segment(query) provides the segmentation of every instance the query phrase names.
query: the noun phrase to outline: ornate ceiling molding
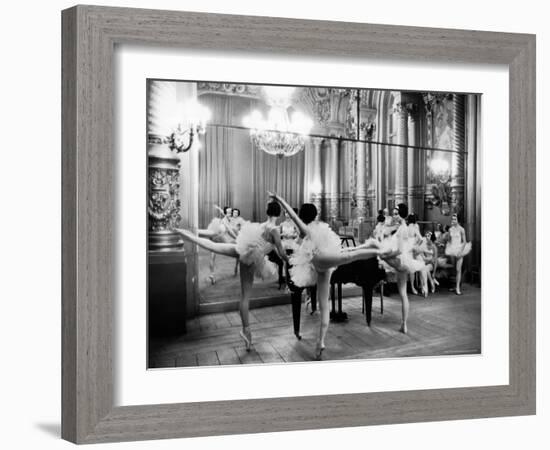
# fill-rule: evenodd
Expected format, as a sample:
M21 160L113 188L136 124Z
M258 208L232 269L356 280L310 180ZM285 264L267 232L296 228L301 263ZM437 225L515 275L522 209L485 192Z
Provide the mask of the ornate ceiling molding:
M224 95L245 97L247 98L262 99L262 95L261 91L262 85L240 84L208 82L197 82L197 95L200 96L206 94L215 94Z

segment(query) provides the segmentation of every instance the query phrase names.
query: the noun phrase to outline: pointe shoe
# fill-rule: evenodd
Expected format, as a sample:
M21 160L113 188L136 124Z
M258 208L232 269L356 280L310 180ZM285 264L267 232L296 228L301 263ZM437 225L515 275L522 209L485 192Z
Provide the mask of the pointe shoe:
M461 296L459 295L463 295L461 291L457 289L456 291L455 289L455 294Z
M436 280L434 276L434 284L437 286L439 286L440 283L439 283L437 279Z
M398 330L404 334L407 334L407 325L403 323L402 323L400 329Z
M251 333L250 331L246 332L243 332L243 330L240 330L239 333L240 336L243 340L245 344L246 351L249 352L250 352L251 347L252 343Z
M413 288L414 289L411 289L412 294L417 295L418 295L418 291L417 290Z
M321 346L320 344L317 344L315 351L315 360L317 361L321 361L322 359L322 354L325 348L325 346Z
M299 340L303 339L302 338L302 337L299 333L295 333L296 338Z
M216 284L216 279L214 275L209 275L208 278L210 281L212 285Z

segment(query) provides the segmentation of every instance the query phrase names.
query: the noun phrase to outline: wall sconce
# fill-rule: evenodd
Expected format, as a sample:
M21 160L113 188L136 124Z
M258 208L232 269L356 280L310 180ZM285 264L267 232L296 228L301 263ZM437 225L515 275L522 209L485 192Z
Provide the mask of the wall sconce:
M195 101L190 101L185 104L183 115L187 120L190 125L184 125L183 123L179 123L176 128L171 134L168 139L168 142L170 149L179 153L186 152L192 147L194 139L195 133L201 134L205 133L207 124L211 118L211 113L209 109Z

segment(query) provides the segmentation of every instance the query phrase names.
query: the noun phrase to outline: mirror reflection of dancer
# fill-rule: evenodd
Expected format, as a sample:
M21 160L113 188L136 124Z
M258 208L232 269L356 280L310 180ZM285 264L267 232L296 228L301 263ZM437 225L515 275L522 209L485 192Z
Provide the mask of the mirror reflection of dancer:
M229 221L232 231L237 237L243 225L246 221L241 217L240 213L240 209L234 207L231 212L231 218L230 216ZM234 276L237 276L238 272L239 262L237 258L234 270Z
M456 272L456 285L454 290L457 295L463 295L460 289L461 285L462 271L463 259L471 250L472 246L471 242L467 242L464 228L459 224L457 214L453 214L451 218L451 226L449 229L449 235L445 250L445 254L453 259Z
M215 217L211 220L206 230L198 230L199 236L208 238L214 242L222 242L226 243L235 242L237 236L233 231L230 220L232 210L230 206L224 206L222 210L217 204L213 206L222 216L221 218ZM208 278L212 284L216 284L216 278L215 274L216 266L216 255L213 251L210 255L210 274Z
M329 286L331 274L337 266L358 260L378 257L396 256L398 251L391 251L383 252L378 248L379 244L373 239L362 246L342 249L339 236L331 230L328 224L316 220L317 212L315 205L308 203L302 205L298 215L287 202L276 194L268 193L272 198L280 203L297 226L302 240L299 246L290 259L291 268L289 272L293 283L300 287L317 285L317 296L321 318L320 330L315 352L315 358L320 361L325 345L325 338L329 324Z
M413 239L409 238L409 231L405 220L408 215L408 206L402 203L392 210L393 222L398 226L396 232L382 242L382 249L395 249L399 251L398 256L391 258L387 258L383 261L383 265L389 270L394 269L397 276L398 291L402 302L402 321L400 331L407 334L407 322L409 311L409 302L407 292L407 281L409 274L423 270L425 265L423 261L414 257L413 251L417 251L416 244Z
M198 230L199 237L207 238L217 243L234 243L236 240L236 235L231 224L230 219L232 212L232 208L226 205L222 210L218 205L214 205L214 208L220 213L222 217L214 217L206 230ZM216 284L215 271L215 267L216 253L212 252L211 254L209 266L210 272L209 278L212 284Z
M269 261L266 255L275 249L281 258L287 261L287 257L282 247L279 231L276 221L281 212L281 206L276 202L270 202L267 207L267 220L262 223L245 222L242 227L235 243L221 243L199 237L187 230L181 229L175 229L186 239L212 252L223 255L238 258L240 270L241 291L240 308L239 308L242 324L242 329L239 333L245 344L246 350L249 351L252 343L252 337L249 324L249 302L254 279L254 275L264 278L275 276L277 270L276 266Z

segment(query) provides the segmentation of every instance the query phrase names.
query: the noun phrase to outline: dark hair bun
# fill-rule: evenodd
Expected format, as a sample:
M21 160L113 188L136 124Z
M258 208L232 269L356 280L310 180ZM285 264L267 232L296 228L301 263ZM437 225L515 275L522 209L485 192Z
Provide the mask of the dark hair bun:
M305 203L300 207L299 214L298 213L299 217L305 224L308 224L315 220L317 216L318 211L314 204L310 203Z
M397 205L397 209L400 217L404 219L406 219L408 215L409 210L407 205L403 203L401 203Z
M266 213L269 217L276 217L280 216L281 212L281 207L278 202L274 201L272 201L268 203Z

